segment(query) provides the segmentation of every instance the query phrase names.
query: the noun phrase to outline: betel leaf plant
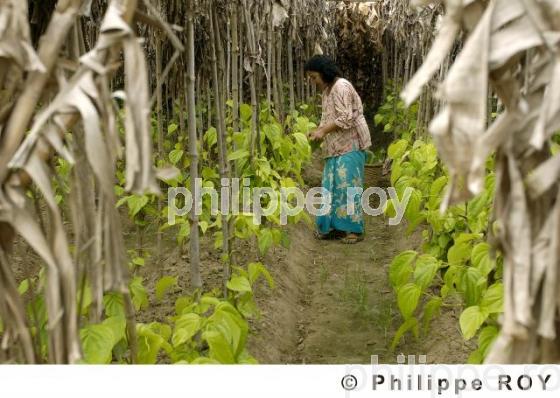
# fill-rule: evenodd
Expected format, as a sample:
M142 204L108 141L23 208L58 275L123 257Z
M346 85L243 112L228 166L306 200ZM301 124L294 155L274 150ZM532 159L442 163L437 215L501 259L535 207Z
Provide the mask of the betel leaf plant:
M393 128L397 138L388 148L388 155L392 162L391 183L400 198L409 195L408 205L404 213L408 234L421 230L422 244L419 250L408 250L399 254L392 260L389 271L389 279L397 297L397 303L403 321L396 332L391 345L393 350L409 331L417 338L428 333L432 320L439 315L443 307L460 311L459 326L466 341L477 336L478 348L469 356L469 362L478 363L482 361L498 331L498 317L503 307L502 258L499 252L494 251L486 241L492 226L490 219L495 176L488 172L483 192L466 203L453 206L441 214L440 207L450 175L438 159L436 147L429 139L417 138L411 133L416 115L397 104L394 108L398 114L390 120L398 120L397 126L405 126L404 130ZM385 209L386 215L395 216L395 204L390 199ZM489 157L487 167L492 168L493 159ZM387 120L384 113L377 121ZM389 112L391 108L387 106L382 112ZM395 101L393 96L387 101Z
M419 131L417 127L418 104L412 104L408 109L398 95L399 87L393 81L389 80L384 87L384 100L376 112L374 119L375 126L383 127L383 133L392 134L394 139L402 138L407 139L413 139Z
M275 283L263 263L249 263L246 268L235 267L233 275L227 284L228 294L224 299L218 290L204 293L198 301L192 296L180 296L175 303L175 315L168 318L168 322L154 322L138 325L139 347L138 363L155 363L160 361L176 363L205 364L245 364L256 363L255 359L248 353L246 345L249 331L248 320L259 315L253 296L255 285L262 277L272 289Z
M175 300L175 314L160 322L137 323L135 341L137 356L133 361L129 356L130 336L126 331L126 314L122 295L115 292L107 292L103 298L103 321L88 324L92 300L92 291L88 283L78 294L80 313L83 325L79 332L84 357L82 361L89 364L130 363L154 364L159 363L190 363L194 364L211 363L256 363L255 359L247 352L248 320L259 316L259 311L254 300L254 289L259 280L264 279L270 288L274 288L274 281L263 263L250 263L244 268L238 267L227 284L228 294L225 299L218 289L200 295L180 296ZM38 350L42 355L41 361L46 361L48 341L48 320L44 298L39 293L45 282L45 276L42 271L38 276L26 279L19 284L18 291L27 301L27 311L32 323L31 331L39 345ZM140 316L151 305L148 292L139 278L135 278L129 283L135 306ZM161 301L177 284L177 277L164 276L157 281L153 292L156 300Z
M252 108L246 104L240 104L240 131L233 131L231 116L228 111L226 115L226 126L230 133L227 139L228 155L227 160L233 165L240 183L240 189L236 200L243 208L243 187L249 188L249 210L253 208L252 190L257 187L272 189L279 197L281 188L296 187L303 184L302 173L303 166L311 159L311 148L306 134L317 126L312 117L294 111L283 124L278 121L263 102L259 116L260 126L260 152L257 156L250 157ZM233 227L232 237L243 239L257 238L259 251L264 255L272 245L287 245L287 235L281 228L279 207L273 214L264 216L262 224L258 225L253 222L253 212L244 212L242 208L240 214L226 216ZM199 153L201 153L201 188L210 188L220 192L221 188L220 175L216 161L218 141L216 128L211 127L203 134L203 138L199 145ZM222 218L220 213L211 214L212 201L210 195L203 195L202 200L202 212L199 216L198 223L202 234L212 234L215 248L222 247ZM165 182L173 187L181 186L190 187L190 177L187 172L190 161L180 140L169 154L169 161L181 171L180 175ZM175 217L175 226L164 224L162 229L176 228L177 243L183 244L188 238L190 233L190 221L187 215ZM288 223L310 222L308 215L303 212L288 218ZM262 208L267 208L270 198L266 195L260 199ZM170 206L165 206L160 216L166 219ZM179 197L176 207L181 208L183 198ZM306 106L299 107L305 112ZM248 180L248 185L241 185Z

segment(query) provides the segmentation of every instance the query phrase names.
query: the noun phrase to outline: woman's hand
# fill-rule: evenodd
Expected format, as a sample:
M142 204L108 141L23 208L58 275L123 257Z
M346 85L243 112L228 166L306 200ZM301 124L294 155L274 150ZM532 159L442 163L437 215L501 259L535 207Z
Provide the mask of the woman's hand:
M326 135L338 129L338 127L335 122L331 122L329 123L321 126L317 129L309 134L309 138L313 141L320 140L324 139Z
M324 138L325 134L323 130L323 129L320 128L310 133L309 137L312 141L316 141L321 140Z

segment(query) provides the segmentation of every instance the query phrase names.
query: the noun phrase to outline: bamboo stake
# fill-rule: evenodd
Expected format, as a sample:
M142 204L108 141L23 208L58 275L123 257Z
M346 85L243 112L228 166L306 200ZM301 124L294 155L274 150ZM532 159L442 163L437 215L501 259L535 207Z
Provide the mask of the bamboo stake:
M157 129L157 158L162 160L163 154L163 117L162 112L163 108L162 87L162 44L160 36L156 32L156 47L155 51L156 75L156 89L157 103L156 107ZM156 226L157 230L156 235L156 250L158 259L162 252L162 236L160 218L157 218ZM157 203L157 208L158 214L161 214L162 208L162 201L161 196L158 196ZM160 12L161 8L160 4L157 4Z
M269 2L269 11L268 15L266 36L267 38L267 63L266 67L267 73L266 79L267 91L267 101L270 107L272 104L272 81L271 83L272 75L273 51L273 41L272 37L273 31L273 20L272 16L273 8L273 2Z
M230 18L228 14L227 16L226 33L226 62L225 85L225 97L230 100L231 96L231 85L232 51L232 31L231 26L232 22L232 18Z
M289 96L289 100L290 112L292 115L295 110L295 98L294 85L293 44L293 39L295 26L294 17L295 19L294 8L294 0L290 0L290 17L288 37L287 44L287 52L288 74Z
M186 86L187 110L189 145L190 167L190 185L191 192L195 192L196 180L198 177L198 166L199 158L197 146L196 123L195 84L195 60L194 37L195 33L194 28L194 0L187 0L187 70L185 88ZM198 217L195 211L191 211L191 218L190 243L190 260L191 286L195 289L199 289L203 286L200 272L200 245L199 240Z
M238 23L239 28L239 32L238 36L239 40L239 49L240 53L239 60L239 80L238 78L239 86L239 104L244 103L244 90L243 92L244 84L244 68L245 64L244 63L245 56L244 29L243 30L244 24ZM242 3L238 3L238 15L241 19L241 22L245 21L244 20L244 11L242 11L246 8L239 9L242 5Z
M282 51L283 47L281 32L275 32L276 40L276 57L275 61L276 73L276 88L278 92L278 96L279 100L278 105L279 107L278 112L279 116L279 120L283 123L285 113L284 112L284 94L282 76Z
M211 92L210 81L207 79L205 79L205 85L206 91L205 89L206 94L207 112L207 130L209 130L212 126L212 113L213 115L212 106L212 97Z
M195 107L196 119L197 123L196 124L197 135L198 137L202 137L203 123L203 113L201 109L199 112L196 112L196 108ZM195 78L196 79L195 98L199 98L199 99L203 98L203 95L201 81L201 72L199 71ZM185 81L184 86L186 91L186 80ZM185 78L186 79L186 75Z
M303 84L304 79L303 66L301 60L300 50L297 46L296 51L296 75L297 73L296 82L296 102L299 103L303 102Z
M245 27L247 35L247 41L249 49L250 66L248 72L250 88L251 102L252 111L251 128L250 159L253 160L255 153L255 146L256 138L258 135L258 101L256 89L255 69L256 67L255 58L257 54L254 30L249 11L247 0L243 0L243 9L245 20Z
M236 132L240 131L239 126L240 123L239 118L239 94L240 96L239 77L240 53L239 43L238 10L237 0L232 3L231 27L232 37L232 67L231 71L232 77L232 99L233 101L232 118L233 131Z
M221 53L219 49L221 44L219 39L218 24L215 12L211 6L210 11L210 22L211 60L214 84L214 103L216 108L218 149L219 157L219 171L222 182L229 181L226 144L225 123L220 91L223 90L218 77L218 59L217 54ZM222 221L222 249L224 268L224 293L227 298L227 289L226 285L229 280L230 271L229 256L229 231L228 226L227 213L222 211L221 217ZM220 62L224 61L220 56Z

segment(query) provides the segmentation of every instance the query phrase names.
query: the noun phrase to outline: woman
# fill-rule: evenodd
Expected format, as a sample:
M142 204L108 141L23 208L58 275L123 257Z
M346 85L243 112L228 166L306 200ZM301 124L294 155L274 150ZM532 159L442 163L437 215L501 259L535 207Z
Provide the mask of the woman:
M352 187L363 188L363 181L365 158L365 149L371 146L371 139L368 127L364 117L361 99L350 82L342 77L337 65L328 57L321 55L315 55L305 64L305 71L310 79L322 92L322 116L319 128L310 134L310 140L324 140L323 149L326 163L323 172L323 180L322 185L331 193L331 206L329 214L317 217L316 223L317 227L316 238L321 239L329 239L342 238L342 242L350 244L363 240L364 228L363 214L360 195L354 195L354 206L349 208L347 202L348 194L347 189Z

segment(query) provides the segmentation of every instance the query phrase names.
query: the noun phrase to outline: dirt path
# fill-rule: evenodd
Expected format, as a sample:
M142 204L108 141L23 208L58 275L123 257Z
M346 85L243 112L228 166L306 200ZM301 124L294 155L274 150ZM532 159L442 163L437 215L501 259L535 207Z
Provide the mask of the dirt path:
M464 343L458 328L458 315L453 311L445 312L433 322L430 334L417 341L409 337L392 354L388 349L394 334L400 323L397 305L388 280L388 267L393 257L401 251L417 246L420 241L417 236L412 238L404 237L404 226L391 227L386 225L383 217L366 217L366 236L364 241L354 245L344 245L339 242L313 240L311 228L301 225L290 228L292 243L280 262L269 265L278 284L276 290L260 292L259 305L264 308L262 319L254 324L257 333L251 343L251 351L261 363L302 363L323 364L370 363L371 355L378 355L380 363L396 363L396 355L402 353L409 355L427 355L427 363L465 363L472 346Z
M299 360L304 363L367 363L373 353L385 356L387 345L390 341L391 321L395 311L392 301L392 294L387 282L384 264L389 263L397 248L393 247L395 242L389 229L383 227L383 220L379 218L371 218L367 221L365 241L357 245L344 245L338 242L314 241L307 250L301 248L306 254L304 262L311 258L312 264L306 267L307 281L304 297L306 306L300 321L304 328L304 340L299 347ZM297 242L292 250L300 250Z

